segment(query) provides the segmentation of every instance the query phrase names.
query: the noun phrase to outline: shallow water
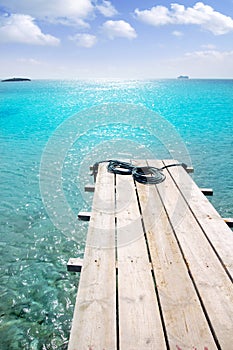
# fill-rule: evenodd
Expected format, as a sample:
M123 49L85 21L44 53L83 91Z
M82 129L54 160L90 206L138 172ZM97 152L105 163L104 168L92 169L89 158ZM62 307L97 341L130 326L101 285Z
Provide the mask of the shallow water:
M80 210L88 210L91 204L92 195L83 193L83 186L90 181L88 165L105 157L123 157L136 158L152 156L158 158L188 155L195 170L193 177L200 187L210 187L214 189L214 195L211 201L223 217L233 217L233 183L232 179L233 161L233 80L156 80L154 81L123 81L119 82L89 81L38 81L0 84L0 91L1 207L1 237L0 241L1 253L1 319L2 349L62 349L68 339L78 282L78 274L66 273L66 263L70 257L83 257L87 227L87 223L75 222L75 236L69 233L73 228L62 232L60 228L70 215L76 216ZM53 205L57 201L56 196L61 199L65 198L71 211L66 217L60 206L54 209ZM44 170L48 171L51 178L50 198L40 191L47 179ZM40 168L42 156L50 161L46 169ZM186 155L180 152L180 137L187 150ZM153 113L147 118L143 113L144 107ZM113 117L108 115L109 106L113 106ZM61 184L57 187L56 176L60 174ZM106 109L106 120L104 108L98 106L110 103L115 105L104 105ZM166 134L166 125L171 131ZM154 117L156 112L160 117Z

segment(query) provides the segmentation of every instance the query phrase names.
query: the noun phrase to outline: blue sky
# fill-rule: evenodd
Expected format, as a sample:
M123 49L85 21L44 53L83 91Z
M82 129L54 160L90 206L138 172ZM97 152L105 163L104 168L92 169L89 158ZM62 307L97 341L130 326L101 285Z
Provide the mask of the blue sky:
M105 78L114 79L135 79L174 78L182 74L188 75L192 78L233 78L233 0L202 0L204 2L179 0L170 1L158 0L114 0L110 1L102 0L0 0L0 78L15 76L26 76L35 79L79 79Z

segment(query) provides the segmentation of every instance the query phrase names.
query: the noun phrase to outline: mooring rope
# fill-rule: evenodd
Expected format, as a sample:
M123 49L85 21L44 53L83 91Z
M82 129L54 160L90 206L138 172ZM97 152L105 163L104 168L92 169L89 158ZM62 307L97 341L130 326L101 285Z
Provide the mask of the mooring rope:
M118 160L105 160L97 162L93 165L93 174L97 174L99 164L101 163L108 162L107 170L112 173L122 175L132 175L135 181L144 184L158 184L164 181L166 177L163 170L169 167L177 166L181 166L187 168L186 164L182 163L177 163L166 165L160 168L149 166L145 166L141 167L139 166L135 166L132 164L127 162L123 162Z

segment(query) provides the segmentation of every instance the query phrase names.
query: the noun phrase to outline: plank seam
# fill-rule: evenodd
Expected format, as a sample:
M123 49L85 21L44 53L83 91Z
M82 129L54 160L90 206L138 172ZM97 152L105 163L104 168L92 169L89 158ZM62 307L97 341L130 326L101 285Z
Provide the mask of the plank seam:
M156 280L154 272L153 267L151 256L148 242L147 235L144 222L143 217L142 211L139 198L136 182L134 181L137 200L138 205L141 218L141 221L144 234L145 242L146 244L149 261L151 265L151 271L154 288L156 296L158 302L158 306L161 320L162 327L164 335L165 342L167 349L168 350L170 350L170 346L169 343L168 338L165 321L163 315L162 307L158 291L157 287Z
M171 221L166 208L163 202L162 198L158 189L156 185L155 186L156 190L160 199L169 222L176 241L180 250L182 256L186 266L188 273L188 274L193 285L199 301L202 309L205 316L211 333L215 342L216 346L218 350L221 350L221 348L214 329L209 318L208 314L200 294L191 271L182 248Z
M117 350L120 350L119 327L119 303L118 284L118 268L116 268L116 346ZM115 259L117 263L118 259L118 255L117 246L118 246L117 241L117 217L115 212ZM114 174L114 203L115 211L116 211L117 200L116 195L117 197L116 190L116 174Z
M221 264L224 270L232 283L233 283L233 279L231 275L223 261L221 257L218 253L216 249L210 239L205 232L205 231L202 226L197 217L193 211L185 197L179 187L174 178L169 170L169 168L165 169L167 170L171 177L173 181L179 192L183 198L188 207L194 218L204 235L214 252ZM167 165L163 162L165 161L162 161L164 165Z

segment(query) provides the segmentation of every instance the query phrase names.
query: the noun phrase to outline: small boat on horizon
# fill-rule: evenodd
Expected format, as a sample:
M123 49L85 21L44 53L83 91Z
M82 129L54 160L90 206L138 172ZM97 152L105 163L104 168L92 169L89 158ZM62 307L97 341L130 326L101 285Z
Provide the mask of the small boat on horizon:
M176 78L178 79L189 79L189 76L185 75L181 75Z

